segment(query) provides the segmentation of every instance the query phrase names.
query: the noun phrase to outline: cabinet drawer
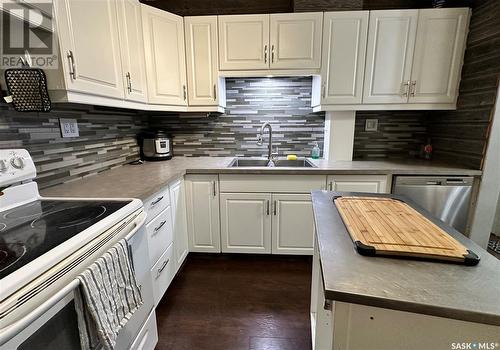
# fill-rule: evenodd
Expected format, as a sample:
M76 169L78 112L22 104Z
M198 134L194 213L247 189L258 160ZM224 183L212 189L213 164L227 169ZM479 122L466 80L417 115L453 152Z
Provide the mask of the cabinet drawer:
M130 348L130 350L153 350L157 344L158 338L158 334L156 320L155 310L153 309L147 319L139 333Z
M157 305L163 296L174 276L175 272L174 266L175 264L173 257L173 243L168 248L163 254L151 270L151 274L153 283L153 289L154 295L155 305Z
M156 217L156 216L170 205L169 189L167 188L163 190L150 197L148 200L144 201L144 207L147 214L147 223Z
M161 255L172 242L173 240L172 217L171 211L171 207L169 206L147 224L146 227L148 237L149 251L150 255L151 265L153 265L157 262Z
M276 193L309 193L313 190L325 189L326 179L326 175L245 175L219 174L220 188L220 192L238 192L242 193L246 192L259 193L257 192Z

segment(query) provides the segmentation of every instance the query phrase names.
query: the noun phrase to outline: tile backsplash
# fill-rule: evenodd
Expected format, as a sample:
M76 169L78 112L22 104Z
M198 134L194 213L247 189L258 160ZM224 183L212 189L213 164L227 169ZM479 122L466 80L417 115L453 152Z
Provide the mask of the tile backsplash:
M273 78L226 78L226 90L227 106L225 114L210 117L202 116L191 117L180 115L172 116L155 113L150 115L150 125L167 130L174 136L174 155L189 156L260 156L267 155L268 130L266 129L264 137L264 145L258 146L256 142L256 136L263 122L269 121L273 129L273 145L278 146L280 155L293 154L304 156L309 156L315 140L322 149L324 133L324 113L312 113L311 102L312 77L275 77Z
M168 130L174 137L174 155L180 156L267 156L268 130L264 136L264 145L258 147L256 136L263 122L268 121L273 125L273 144L278 146L280 156L292 153L302 156L309 156L315 141L323 148L325 117L324 113L311 113L311 77L276 77L272 78L226 78L227 106L225 114L207 116L203 114L184 114L137 111L75 104L56 104L50 113L19 113L4 104L0 104L0 148L27 148L34 158L38 173L37 181L42 188L73 180L119 166L139 158L139 151L135 136L142 129L153 127ZM418 153L420 145L426 141L427 135L426 111L379 111L375 112L357 112L354 142L354 159L408 158ZM77 119L80 135L76 138L61 138L59 126L59 118ZM378 132L368 132L364 131L365 119L378 118Z
M408 158L419 155L420 148L427 140L427 126L426 111L358 111L356 114L353 157L353 158L367 160ZM378 131L365 131L365 125L366 119L378 119Z
M69 181L115 167L139 158L138 153L138 148L135 136L140 129L146 127L145 118L141 113L133 111L74 104L55 104L51 112L47 113L27 113L17 112L3 103L0 107L0 148L25 148L29 150L36 164L38 173L37 182L41 188ZM77 120L80 134L78 138L62 138L60 133L59 118L69 118Z

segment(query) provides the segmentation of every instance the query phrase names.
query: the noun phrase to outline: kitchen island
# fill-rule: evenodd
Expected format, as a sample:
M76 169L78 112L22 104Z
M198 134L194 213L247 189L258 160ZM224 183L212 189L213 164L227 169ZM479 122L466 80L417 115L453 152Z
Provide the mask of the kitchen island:
M430 219L466 247L480 256L481 260L478 265L473 267L447 263L362 256L357 253L347 230L333 202L335 192L313 191L312 197L316 230L315 250L314 254L311 310L314 348L323 350L330 349L453 349L453 344L464 343L478 344L470 349L479 349L480 344L494 345L500 342L500 262L466 237L436 219ZM431 215L412 204L420 212L427 216ZM482 347L487 350L496 347Z

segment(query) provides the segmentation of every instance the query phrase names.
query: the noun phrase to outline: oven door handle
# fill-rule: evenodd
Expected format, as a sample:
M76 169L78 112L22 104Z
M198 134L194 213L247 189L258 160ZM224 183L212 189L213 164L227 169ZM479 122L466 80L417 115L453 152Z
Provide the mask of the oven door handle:
M80 283L78 279L75 279L63 288L56 293L34 310L24 317L15 322L6 328L0 334L0 346L4 344L26 328L33 322L50 309L60 301L67 295L78 287Z
M144 211L142 211L134 220L133 226L132 230L128 233L126 234L125 239L128 241L135 235L144 224L146 220L146 215Z
M29 326L33 322L59 302L67 295L78 287L80 283L78 279L75 279L53 295L34 310L22 318L16 321L0 332L0 346L3 345ZM132 238L135 234L143 225L146 219L146 214L142 211L134 220L132 227L132 230L124 237L128 240Z

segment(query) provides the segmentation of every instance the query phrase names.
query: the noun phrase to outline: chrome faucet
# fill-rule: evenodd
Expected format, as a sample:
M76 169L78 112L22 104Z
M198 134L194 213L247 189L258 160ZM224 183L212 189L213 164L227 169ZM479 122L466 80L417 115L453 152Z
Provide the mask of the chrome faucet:
M272 147L272 128L270 123L268 122L264 122L257 137L257 144L262 146L263 142L263 134L266 127L270 128L269 129L269 134L268 153L268 159L271 160L275 159L275 158L278 154L277 152L273 154Z

